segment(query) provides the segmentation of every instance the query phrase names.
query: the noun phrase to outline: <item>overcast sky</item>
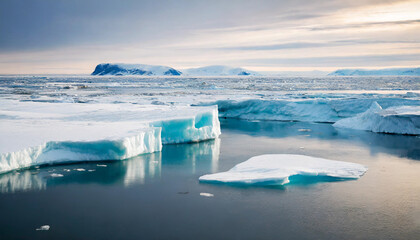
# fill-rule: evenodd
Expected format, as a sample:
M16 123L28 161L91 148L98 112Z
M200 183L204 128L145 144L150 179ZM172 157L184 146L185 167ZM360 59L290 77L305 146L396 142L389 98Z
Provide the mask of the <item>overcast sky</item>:
M222 65L239 66L258 71L295 71L318 70L328 71L341 68L420 67L420 1L362 0L270 0L196 0L136 0L0 0L0 73L90 73L96 64L103 62L118 62L166 65L181 69L209 65Z

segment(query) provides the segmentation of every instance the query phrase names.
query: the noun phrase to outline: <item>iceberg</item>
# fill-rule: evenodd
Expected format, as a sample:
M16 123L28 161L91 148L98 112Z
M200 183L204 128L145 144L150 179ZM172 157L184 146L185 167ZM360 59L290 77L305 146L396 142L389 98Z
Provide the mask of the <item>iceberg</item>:
M190 76L257 76L261 75L259 73L242 68L237 68L219 65L214 65L212 66L208 66L197 68L192 68L183 70L183 74Z
M309 177L329 177L337 180L352 179L359 179L367 170L367 168L359 164L354 163L330 160L303 155L281 154L269 154L252 157L248 160L237 165L228 171L200 176L199 182L222 183L242 184L265 185L283 185L293 182L294 177L298 176Z
M339 69L327 75L331 76L420 76L420 68L388 68L386 69L377 69L373 70L359 69Z
M420 135L420 106L405 106L391 107L384 109L375 101L368 110L353 117L343 119L336 122L333 126L339 128L347 128L361 130L365 130L380 133L402 134L415 135Z
M22 102L14 100L5 100L0 108L0 115L2 119L0 123L0 173L6 172L17 169L41 165L81 161L122 160L142 154L161 151L163 144L194 142L217 138L221 133L217 107L164 106L127 104L87 104Z
M165 66L152 65L138 64L132 64L114 63L116 64L108 63L102 63L97 65L94 71L91 75L134 75L157 76L178 76L182 74L181 72L173 68Z

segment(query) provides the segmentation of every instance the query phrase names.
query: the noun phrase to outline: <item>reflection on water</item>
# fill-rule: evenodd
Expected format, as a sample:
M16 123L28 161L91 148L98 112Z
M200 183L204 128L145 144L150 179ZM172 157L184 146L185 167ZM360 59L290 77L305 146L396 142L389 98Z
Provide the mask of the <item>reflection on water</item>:
M420 138L416 136L397 135L376 133L358 130L334 128L331 124L325 124L301 122L258 121L247 121L231 119L223 119L221 122L223 129L253 136L263 136L273 138L281 138L301 136L311 139L316 139L332 141L339 140L346 141L350 144L358 144L368 148L372 155L376 155L381 153L385 153L400 157L408 158L416 160L420 160Z
M13 193L18 191L37 190L42 190L46 188L46 181L44 181L45 178L41 176L38 172L34 172L29 170L21 172L15 172L7 174L0 175L0 192L4 193L9 192Z
M28 169L4 174L0 175L0 193L10 193L22 191L33 191L44 190L49 187L66 184L89 184L93 183L106 185L115 184L120 184L126 187L130 187L139 184L144 184L148 181L153 181L161 177L162 167L174 165L182 165L183 171L194 173L197 168L207 172L213 172L217 171L220 151L220 139L208 141L197 143L187 144L165 145L162 152L142 155L123 161L90 162L66 165L59 165L44 167L37 169Z

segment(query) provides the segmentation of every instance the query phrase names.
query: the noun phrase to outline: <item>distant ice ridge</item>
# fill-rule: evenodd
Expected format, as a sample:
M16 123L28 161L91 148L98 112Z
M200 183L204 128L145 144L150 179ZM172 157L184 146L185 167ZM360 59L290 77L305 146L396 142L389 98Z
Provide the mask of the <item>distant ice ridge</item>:
M108 63L103 63L97 65L92 75L135 75L158 76L177 76L182 74L181 72L170 67L164 66L151 65L139 64L132 64L114 63L116 64Z
M364 130L381 133L403 134L420 135L420 105L414 106L405 106L391 107L384 109L375 101L368 110L355 116L337 121L333 126L339 128L349 128L353 129Z
M221 134L217 107L192 107L180 106L176 107L162 106L142 106L131 104L82 104L60 103L42 103L11 101L5 100L0 108L0 115L2 119L0 123L0 174L16 169L39 165L78 161L119 160L130 158L140 154L156 152L162 150L162 144L193 142L217 138Z
M203 106L210 105L218 105L220 117L237 118L251 120L269 120L292 121L327 122L333 123L343 118L352 117L369 109L373 102L378 102L382 105L387 107L400 106L420 106L420 100L397 98L363 98L355 99L351 98L343 99L331 99L319 98L321 99L303 100L264 100L260 99L238 100L221 100L214 102L198 104Z
M420 68L388 68L386 69L376 69L372 70L362 69L340 69L333 72L327 75L334 76L420 76Z
M215 65L211 66L207 66L198 68L192 68L184 70L183 71L184 75L195 76L249 76L247 75L255 76L259 76L260 74L256 72L247 70L242 68L237 68L219 65Z
M354 163L330 160L302 155L280 154L270 154L252 157L248 160L237 165L228 171L202 176L198 179L202 182L244 184L267 185L283 185L289 183L293 183L293 177L327 177L339 180L348 179L359 179L367 170L367 168L359 164Z

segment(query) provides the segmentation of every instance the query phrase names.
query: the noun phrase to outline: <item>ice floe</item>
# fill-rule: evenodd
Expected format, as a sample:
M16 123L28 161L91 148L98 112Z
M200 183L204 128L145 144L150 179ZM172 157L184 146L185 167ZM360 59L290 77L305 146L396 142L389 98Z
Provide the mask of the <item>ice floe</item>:
M243 184L272 185L283 185L292 181L291 177L295 176L312 177L328 177L336 179L359 179L367 170L367 168L359 164L354 163L330 160L302 155L280 154L269 154L252 157L248 160L237 165L228 171L202 176L198 179L202 182L236 183Z
M39 165L81 161L122 160L141 154L161 151L163 144L193 142L217 138L220 134L220 125L218 117L217 107L162 106L127 104L88 104L23 102L12 100L3 100L0 109L0 115L4 116L0 124L0 173L22 168Z
M401 134L420 135L420 106L406 106L392 107L384 109L375 101L368 110L355 116L337 121L333 126L339 128L347 128L384 133Z

